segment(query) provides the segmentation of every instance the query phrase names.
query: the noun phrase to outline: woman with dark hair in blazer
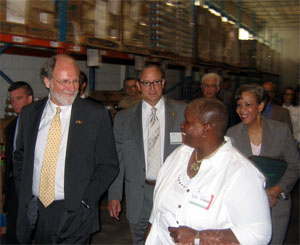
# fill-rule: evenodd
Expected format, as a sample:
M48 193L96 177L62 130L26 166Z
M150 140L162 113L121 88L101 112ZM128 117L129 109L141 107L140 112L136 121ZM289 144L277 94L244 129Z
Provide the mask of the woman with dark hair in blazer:
M284 123L265 118L261 114L267 101L268 96L264 88L258 85L243 85L236 91L236 100L237 104L236 113L241 117L242 122L228 129L227 136L232 137L233 145L243 153L247 157L254 155L267 157L284 161L287 163L287 168L284 174L276 185L266 189L272 213L272 237L271 244L282 244L286 234L290 213L291 201L289 195L299 177L299 164L300 158L296 143L288 126Z

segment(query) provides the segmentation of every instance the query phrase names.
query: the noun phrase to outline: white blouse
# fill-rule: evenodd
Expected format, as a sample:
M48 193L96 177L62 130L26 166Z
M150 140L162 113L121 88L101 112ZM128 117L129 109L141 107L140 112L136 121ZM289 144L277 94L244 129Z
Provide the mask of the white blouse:
M168 232L168 227L187 226L197 230L216 229L231 229L241 244L267 244L271 237L271 222L269 205L266 193L264 188L265 180L264 176L253 166L251 162L241 155L231 144L230 139L226 137L227 143L220 148L218 152L208 159L203 160L199 172L193 178L189 178L187 174L187 168L189 159L194 149L185 145L179 146L167 159L159 173L154 192L154 203L150 219L152 225L151 230L146 240L146 244L174 244L174 243Z

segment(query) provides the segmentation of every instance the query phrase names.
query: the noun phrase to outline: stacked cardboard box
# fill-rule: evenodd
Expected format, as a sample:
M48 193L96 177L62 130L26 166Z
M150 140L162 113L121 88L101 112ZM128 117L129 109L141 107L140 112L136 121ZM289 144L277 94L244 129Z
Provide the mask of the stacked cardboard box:
M122 43L125 49L131 47L136 47L143 48L148 50L149 46L149 6L148 1L144 0L123 0L122 3Z
M228 22L222 22L223 32L224 36L223 37L223 62L227 64L235 66L238 65L239 61L239 54L238 35L238 28L235 27L235 25Z
M196 46L198 57L199 58L204 61L211 61L222 62L223 42L223 31L221 23L222 23L221 18L209 12L207 8L197 7L197 20L196 24L197 36L197 46Z
M56 40L58 32L57 27L57 20L56 7L54 1L50 0L37 1L35 0L0 0L1 14L1 32L10 34L25 35L27 36L45 39Z
M175 54L176 50L175 40L176 18L175 13L175 9L170 6L166 4L166 1L158 0L150 0L149 4L150 4L149 22L150 28L150 48L154 51L161 51Z
M72 42L76 44L84 44L96 46L109 46L118 47L120 40L120 14L121 0L68 0L68 29L67 40Z
M206 62L210 60L210 42L209 37L210 33L210 29L208 25L208 21L207 16L210 14L208 10L204 8L200 7L197 8L196 29L196 43L197 57L202 60Z
M263 45L258 42L259 41L253 40L240 40L240 67L245 67L259 70L262 66L263 56Z
M183 57L192 57L193 53L193 48L194 44L193 39L193 28L194 28L192 15L193 16L191 3L190 1L180 0L176 0L178 1L173 1L173 9L175 6L176 16L176 29L175 27L176 35L176 42L175 46L176 50L176 53Z
M209 37L210 43L210 60L216 62L222 62L223 60L223 34L222 21L220 17L210 13L207 16L208 24L210 31Z

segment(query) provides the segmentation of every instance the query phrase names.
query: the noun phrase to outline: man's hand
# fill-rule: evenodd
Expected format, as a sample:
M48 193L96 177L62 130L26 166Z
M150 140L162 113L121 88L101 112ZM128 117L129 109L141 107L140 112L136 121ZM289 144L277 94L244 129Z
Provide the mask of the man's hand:
M108 206L107 206L110 217L112 217L118 220L119 220L119 214L121 211L121 205L120 200L111 200L110 202L109 200Z

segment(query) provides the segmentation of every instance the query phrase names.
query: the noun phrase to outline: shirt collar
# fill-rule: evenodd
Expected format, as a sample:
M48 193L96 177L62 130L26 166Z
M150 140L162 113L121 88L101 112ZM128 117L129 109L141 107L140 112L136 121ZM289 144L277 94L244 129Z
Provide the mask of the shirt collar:
M161 97L161 98L154 107L156 108L158 112L162 110L164 105L164 96ZM149 104L144 100L143 99L142 105L142 109L147 111L151 112L152 106Z
M55 115L56 111L56 108L59 107L61 108L61 112L64 113L69 111L70 109L71 111L72 105L73 104L64 106L59 106L53 103L50 98L50 94L48 97L48 106L52 114L53 112Z

